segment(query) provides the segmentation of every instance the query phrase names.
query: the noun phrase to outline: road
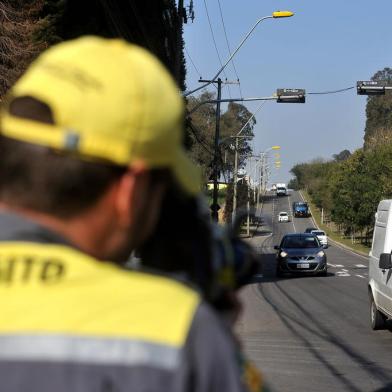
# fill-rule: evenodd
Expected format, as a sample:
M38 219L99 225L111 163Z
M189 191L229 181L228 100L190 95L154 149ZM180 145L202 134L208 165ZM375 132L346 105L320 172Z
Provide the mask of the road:
M277 215L279 211L290 211L291 202L301 200L300 194L294 191L290 196L278 198L273 197L265 202L263 209L264 227L262 232L251 240L262 254L262 275L242 290L241 295L244 305L244 311L237 325L237 329L248 355L263 372L265 377L274 391L288 392L297 391L323 392L330 391L350 391L354 392L373 391L392 391L392 330L380 331L371 331L369 324L369 303L367 293L367 258L331 245L326 251L329 267L328 277L306 276L276 278L275 273L275 253L273 246L279 244L281 237L287 232L302 232L313 224L310 218L294 218L292 222L284 223L277 223Z

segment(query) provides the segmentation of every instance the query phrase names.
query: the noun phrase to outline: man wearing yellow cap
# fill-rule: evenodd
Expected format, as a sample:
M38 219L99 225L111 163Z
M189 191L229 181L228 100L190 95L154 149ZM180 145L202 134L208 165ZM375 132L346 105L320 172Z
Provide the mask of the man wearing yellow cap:
M10 392L39 392L202 391L236 392L245 390L235 343L223 323L193 289L172 279L148 273L125 270L122 265L132 250L141 246L154 230L167 184L172 181L184 194L195 195L199 190L198 173L181 148L183 106L177 89L171 78L158 61L144 50L121 41L87 37L55 46L37 59L12 89L2 107L0 121L0 390Z

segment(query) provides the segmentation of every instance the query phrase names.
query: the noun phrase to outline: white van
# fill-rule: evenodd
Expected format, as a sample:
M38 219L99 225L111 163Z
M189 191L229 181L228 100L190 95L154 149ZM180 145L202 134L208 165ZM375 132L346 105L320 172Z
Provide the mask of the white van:
M369 290L371 321L371 325L372 329L385 329L387 318L392 318L392 260L391 256L392 246L392 200L382 200L379 204L375 219L375 223L371 253L369 253Z

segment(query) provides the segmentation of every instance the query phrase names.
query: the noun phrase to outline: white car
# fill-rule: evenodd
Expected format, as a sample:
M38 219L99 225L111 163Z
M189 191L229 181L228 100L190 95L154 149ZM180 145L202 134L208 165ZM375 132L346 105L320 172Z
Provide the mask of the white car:
M369 256L369 290L370 306L371 326L374 330L387 328L387 319L392 319L392 260L391 256L392 244L392 200L382 200L379 204L375 218L375 222L372 246Z
M321 230L312 230L311 233L315 235L316 235L320 242L322 246L326 247L324 248L328 247L328 238L325 232Z
M278 222L289 222L289 217L287 212L279 212L278 217Z

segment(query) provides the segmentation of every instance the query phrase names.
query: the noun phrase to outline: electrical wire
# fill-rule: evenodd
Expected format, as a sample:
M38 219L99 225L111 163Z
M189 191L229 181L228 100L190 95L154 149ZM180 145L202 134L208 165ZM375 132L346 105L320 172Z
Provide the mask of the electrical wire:
M209 26L213 42L221 67L223 67L222 59L221 58L216 41L212 26L211 20L209 14L207 5L206 0L204 0L204 5L206 13ZM229 96L231 99L231 92L230 87L231 86L227 85L226 86L228 90ZM224 70L223 73L225 77L226 81L228 79L226 74Z
M188 117L186 125L188 126L195 138L196 142L202 146L205 151L206 151L213 156L214 156L214 153L210 148L209 144L203 140L200 139L200 135L201 133L198 128L194 125L190 119Z
M342 89L329 91L319 92L308 92L305 94L310 95L321 95L334 94L348 91L356 88L355 86L351 86L351 87L344 88Z
M225 37L227 47L229 55L230 57L231 55L231 49L228 38L225 24L220 0L217 0L218 2L221 20ZM243 96L240 81L235 65L234 61L232 58L231 62L234 72L237 78L238 86L240 94L240 97L243 98Z
M186 54L188 57L196 72L199 76L199 78L201 78L201 74L195 64L186 47L185 46L185 50Z

